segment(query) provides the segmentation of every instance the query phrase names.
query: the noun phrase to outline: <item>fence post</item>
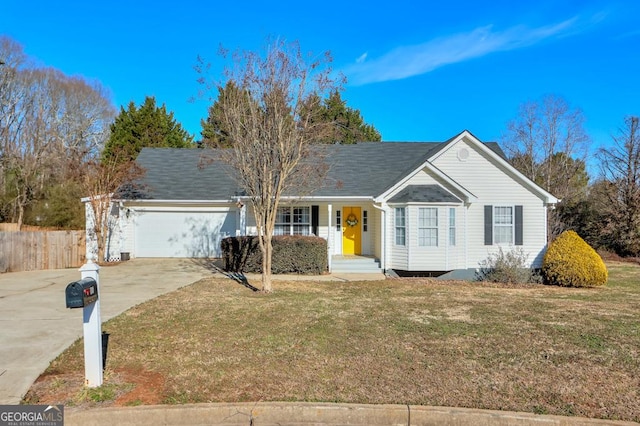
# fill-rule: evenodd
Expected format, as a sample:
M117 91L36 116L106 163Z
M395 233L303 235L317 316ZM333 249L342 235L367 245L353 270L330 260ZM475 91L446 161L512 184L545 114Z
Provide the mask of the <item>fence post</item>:
M98 293L98 298L95 303L91 303L83 308L84 355L85 363L85 385L92 388L101 386L103 382L103 364L102 341L100 306L101 293L99 279L99 266L93 262L93 259L89 258L86 263L80 269L82 279L87 278L93 278L96 282Z

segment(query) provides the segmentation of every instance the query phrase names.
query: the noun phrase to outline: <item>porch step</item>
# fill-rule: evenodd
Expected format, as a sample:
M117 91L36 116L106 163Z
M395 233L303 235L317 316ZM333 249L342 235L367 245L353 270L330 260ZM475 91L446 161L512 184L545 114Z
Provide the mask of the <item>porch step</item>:
M358 256L332 256L332 273L382 273L379 260L372 257Z

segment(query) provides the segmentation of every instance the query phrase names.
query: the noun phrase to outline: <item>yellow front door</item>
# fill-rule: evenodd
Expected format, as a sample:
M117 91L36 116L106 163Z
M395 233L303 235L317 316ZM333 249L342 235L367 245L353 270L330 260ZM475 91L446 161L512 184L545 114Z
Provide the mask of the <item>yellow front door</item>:
M343 217L342 229L343 235L343 255L357 255L361 254L361 207L344 207L342 211Z

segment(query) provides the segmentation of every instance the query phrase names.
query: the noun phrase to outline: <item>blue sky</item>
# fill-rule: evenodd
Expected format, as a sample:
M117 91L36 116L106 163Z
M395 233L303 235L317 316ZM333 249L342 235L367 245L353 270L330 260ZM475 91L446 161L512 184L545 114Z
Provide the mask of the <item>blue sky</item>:
M303 50L318 53L329 50L334 58L334 68L343 72L349 80L342 95L349 106L360 110L366 121L374 125L388 141L443 141L467 128L483 141L499 141L508 121L516 116L519 104L550 94L559 95L584 112L587 127L595 148L609 143L626 115L640 114L640 2L616 0L552 1L521 2L510 0L440 2L397 0L393 2L326 1L317 3L293 1L268 2L154 1L49 1L3 0L0 9L0 32L21 43L28 54L64 72L98 80L111 91L116 106L142 102L146 95L152 95L169 109L188 131L199 136L201 118L206 116L208 100L188 101L198 93L197 75L193 69L199 54L212 63L215 76L228 64L217 54L220 44L229 49L260 50L269 36L299 41Z

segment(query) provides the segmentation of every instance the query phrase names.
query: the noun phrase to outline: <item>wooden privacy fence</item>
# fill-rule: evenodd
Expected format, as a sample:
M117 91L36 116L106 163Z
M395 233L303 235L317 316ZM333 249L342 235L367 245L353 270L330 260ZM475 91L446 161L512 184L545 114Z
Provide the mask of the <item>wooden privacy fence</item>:
M32 232L0 232L0 272L10 272L78 267L84 265L86 248L85 231L36 231Z

